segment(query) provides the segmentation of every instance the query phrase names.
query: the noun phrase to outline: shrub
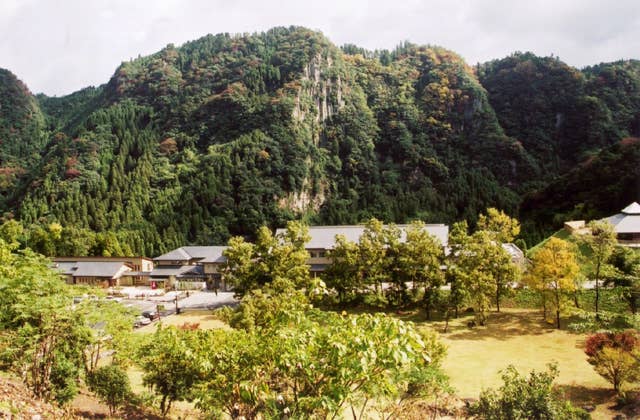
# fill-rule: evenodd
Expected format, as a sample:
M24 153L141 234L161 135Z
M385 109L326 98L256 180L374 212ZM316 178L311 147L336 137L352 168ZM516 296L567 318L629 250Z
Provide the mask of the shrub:
M129 379L127 374L123 369L116 365L103 366L90 373L87 380L90 390L96 394L98 398L108 405L111 417L113 416L118 407L122 405L128 399L131 394Z
M633 351L638 345L638 336L634 331L628 330L621 332L603 332L594 334L587 338L585 345L585 353L590 357L594 357L605 347L619 348L627 352Z
M595 334L587 338L585 345L585 352L588 357L588 362L593 365L596 372L612 384L616 392L620 393L623 385L627 382L634 381L640 377L640 362L634 353L639 347L640 342L635 331L628 330L623 332L604 332Z
M557 365L549 365L547 371L543 372L531 371L528 377L522 375L511 365L502 372L502 379L504 383L499 390L488 389L482 391L478 402L469 407L471 414L483 419L586 419L590 418L588 414L582 410L574 407L568 402L563 401L553 388L553 382L558 374Z

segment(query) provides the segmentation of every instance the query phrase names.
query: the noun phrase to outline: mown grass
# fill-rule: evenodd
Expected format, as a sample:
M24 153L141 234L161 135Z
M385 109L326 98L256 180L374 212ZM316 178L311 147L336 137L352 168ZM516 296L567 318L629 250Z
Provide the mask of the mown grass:
M506 308L501 313L491 312L486 326L469 328L466 323L472 319L471 315L450 321L448 332L443 334L444 322L419 323L422 328L434 328L441 333L441 339L449 348L443 367L458 397L465 398L477 398L484 388L499 388L502 384L500 372L510 365L514 366L522 373L527 373L532 370L545 370L548 363L557 363L559 372L556 384L565 397L579 406L591 405L597 407L593 418L610 418L616 413L609 409L614 394L610 385L593 370L592 366L587 363L583 350L585 335L573 334L565 330L558 330L546 322L538 310Z

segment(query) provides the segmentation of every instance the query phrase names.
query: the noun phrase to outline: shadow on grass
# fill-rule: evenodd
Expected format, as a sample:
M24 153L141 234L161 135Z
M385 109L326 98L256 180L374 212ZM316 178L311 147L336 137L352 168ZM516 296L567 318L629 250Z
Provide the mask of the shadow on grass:
M562 397L563 399L571 401L574 406L581 407L597 406L611 402L612 408L614 404L615 390L604 388L592 388L580 385L558 385L556 388Z
M553 326L546 323L541 314L537 312L527 311L518 311L512 310L498 313L494 312L488 314L486 326L478 326L471 328L467 326L467 322L473 320L473 316L469 316L453 320L449 325L448 332L442 334L452 340L476 340L489 339L506 340L517 336L530 335L540 335L545 334L554 330ZM444 330L444 322L439 322L431 324L441 332Z

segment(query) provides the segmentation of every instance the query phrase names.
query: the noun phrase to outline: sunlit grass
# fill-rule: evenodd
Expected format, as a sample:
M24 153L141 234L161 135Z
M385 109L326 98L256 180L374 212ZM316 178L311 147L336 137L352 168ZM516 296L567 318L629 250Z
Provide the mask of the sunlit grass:
M545 370L548 363L557 362L559 375L555 382L567 398L579 405L599 405L595 418L609 418L610 413L606 406L613 394L610 390L611 386L593 370L592 366L587 363L583 348L585 335L574 334L564 330L558 330L544 321L540 311L508 308L499 313L492 312L489 316L487 326L469 328L466 323L474 318L471 315L450 321L448 333L443 333L444 322L423 323L423 328L434 328L441 333L441 339L449 347L443 366L457 395L462 398L477 398L483 388L499 388L502 384L499 372L512 364L522 373L527 373L532 370Z

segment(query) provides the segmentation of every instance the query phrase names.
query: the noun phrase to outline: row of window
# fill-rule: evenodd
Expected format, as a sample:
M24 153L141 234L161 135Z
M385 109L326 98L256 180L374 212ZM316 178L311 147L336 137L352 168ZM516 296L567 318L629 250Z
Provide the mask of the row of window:
M322 258L326 257L326 251L308 251L312 259L313 258Z

